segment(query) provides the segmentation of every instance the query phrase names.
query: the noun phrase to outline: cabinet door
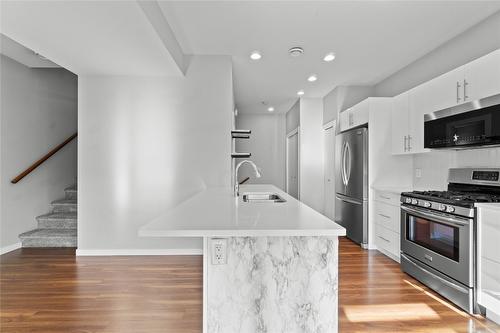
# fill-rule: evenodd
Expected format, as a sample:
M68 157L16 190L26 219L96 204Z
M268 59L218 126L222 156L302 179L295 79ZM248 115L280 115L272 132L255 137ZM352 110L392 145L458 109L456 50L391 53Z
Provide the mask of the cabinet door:
M430 113L460 104L464 103L463 88L464 70L463 66L442 75L432 80L417 87L425 91L419 110L423 111L423 113Z
M498 222L498 216L500 212L497 208L483 207L478 207L478 216L477 220L478 232L477 236L478 242L477 262L478 274L478 303L482 305L490 311L496 313L500 313L500 253L498 250L498 240L500 236L500 225Z
M392 154L402 154L407 153L407 138L409 131L409 120L408 97L408 91L393 98L393 102L391 118L392 124L392 139L391 137L392 145Z
M423 153L429 150L424 149L424 116L429 110L429 105L426 98L429 95L431 87L425 84L416 87L408 92L409 126L408 151L411 153Z
M370 104L368 99L367 99L354 106L350 109L351 115L351 123L350 127L355 127L363 125L368 123L369 117L369 112Z
M340 131L344 131L350 128L350 109L348 109L340 113L339 117L340 127Z
M500 93L500 50L496 51L478 59L464 66L464 79L463 83L464 89L464 98L466 102L475 100L494 95Z

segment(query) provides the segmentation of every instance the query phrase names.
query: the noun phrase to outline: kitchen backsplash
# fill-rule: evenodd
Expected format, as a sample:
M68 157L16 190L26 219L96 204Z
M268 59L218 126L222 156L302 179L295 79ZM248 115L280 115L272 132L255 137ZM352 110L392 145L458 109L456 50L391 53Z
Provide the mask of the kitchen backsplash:
M427 190L431 189L436 190L445 190L447 185L448 169L455 167L496 167L500 168L500 148L488 148L465 150L436 150L423 154L418 154L414 156L414 165L413 182L415 190ZM418 169L420 169L421 177L417 177Z

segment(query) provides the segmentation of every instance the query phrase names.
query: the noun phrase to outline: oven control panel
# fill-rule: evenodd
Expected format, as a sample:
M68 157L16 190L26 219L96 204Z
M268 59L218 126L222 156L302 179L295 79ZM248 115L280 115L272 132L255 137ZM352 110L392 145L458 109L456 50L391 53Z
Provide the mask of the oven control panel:
M489 181L496 182L499 180L500 172L496 171L473 171L472 174L472 179L474 180L485 181Z
M406 205L420 207L445 213L449 213L453 214L460 215L467 217L474 217L474 209L446 204L422 199L413 198L405 196L402 196L400 201Z

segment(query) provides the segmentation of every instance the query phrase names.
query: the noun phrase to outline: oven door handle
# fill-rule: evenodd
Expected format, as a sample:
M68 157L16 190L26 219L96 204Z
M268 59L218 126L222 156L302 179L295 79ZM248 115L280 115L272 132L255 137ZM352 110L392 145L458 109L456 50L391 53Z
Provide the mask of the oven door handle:
M428 214L419 210L408 207L401 205L401 209L406 212L416 216L429 219L446 224L451 226L462 227L469 225L469 219L465 219L456 217L448 216L444 216L438 213Z

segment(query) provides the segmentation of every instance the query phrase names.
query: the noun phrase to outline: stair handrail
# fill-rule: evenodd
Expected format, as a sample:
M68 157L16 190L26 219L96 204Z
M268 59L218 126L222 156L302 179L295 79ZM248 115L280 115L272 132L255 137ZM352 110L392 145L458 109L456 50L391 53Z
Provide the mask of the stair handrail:
M15 184L25 177L33 171L39 166L47 160L70 142L77 137L78 133L76 132L65 140L65 141L58 145L54 148L51 150L41 158L35 162L29 167L14 178L11 181L12 184Z

